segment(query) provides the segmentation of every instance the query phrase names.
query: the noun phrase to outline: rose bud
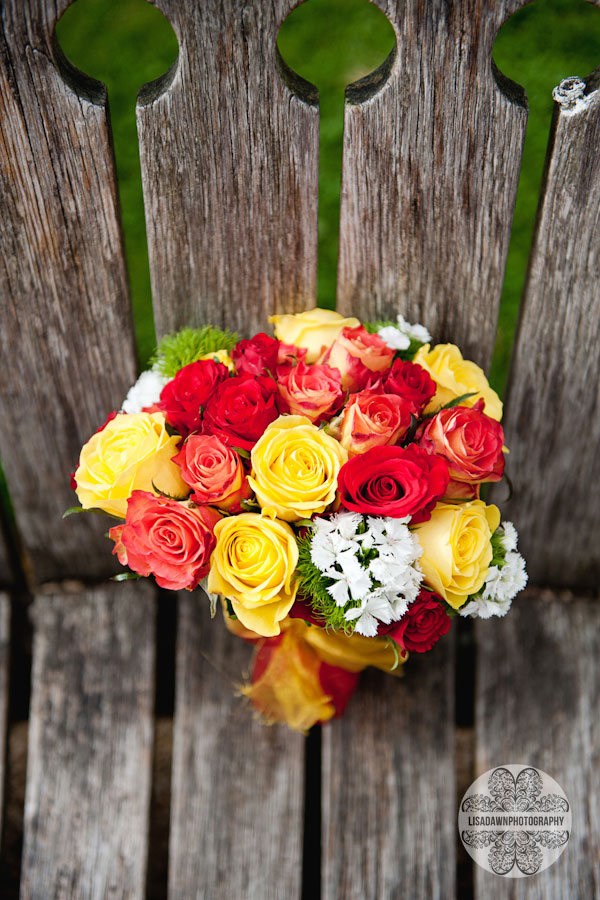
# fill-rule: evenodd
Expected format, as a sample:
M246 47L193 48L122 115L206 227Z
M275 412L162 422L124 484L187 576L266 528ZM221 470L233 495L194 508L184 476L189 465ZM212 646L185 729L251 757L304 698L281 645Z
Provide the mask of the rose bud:
M158 407L163 411L168 422L182 437L201 428L202 410L219 384L227 380L229 373L227 367L213 360L199 360L182 368L172 380L168 382L162 390Z
M373 385L384 371L390 367L395 353L378 335L368 333L363 325L352 328L344 327L323 358L322 362L339 369L342 376L342 387L354 393Z
M395 394L386 394L380 389L373 389L354 394L345 409L342 417L340 441L351 457L359 454L363 454L374 447L394 444L401 440L410 428L412 407L410 403Z
M278 363L280 342L264 333L258 333L251 339L240 340L231 351L231 356L238 374L265 375L269 372L274 373Z
M242 461L238 454L214 435L190 435L185 442L182 449L172 460L180 466L182 478L193 490L190 499L201 505L209 505L216 506L231 513L237 513L242 511L241 501L250 497L252 492L247 480Z
M503 453L504 435L502 426L483 412L484 400L479 400L472 408L460 406L441 411L432 418L421 433L418 444L427 450L443 457L447 461L450 475L453 480L472 484L497 481L501 479L504 471L504 457Z
M338 370L326 365L310 365L300 362L297 366L278 369L277 381L279 392L291 414L305 416L313 423L319 423L333 416L341 406L345 396L341 384L341 376Z
M397 394L412 403L414 414L418 417L434 395L436 391L436 384L424 368L414 363L400 359L395 359L388 373L384 377L383 386L386 393Z
M413 523L426 521L436 503L444 494L449 480L448 469L445 461L415 446L404 447L388 446L376 447L359 456L354 457L342 466L338 476L338 487L342 505L347 509L365 514L402 518L411 515Z
M276 382L268 376L252 376L247 374L229 378L227 382L219 385L204 409L203 433L216 434L224 443L250 451L265 431L266 427L280 415L277 403L279 396Z
M169 590L193 590L209 571L211 554L216 545L214 527L221 517L217 511L209 507L198 507L186 501L182 502L155 496L144 491L134 491L128 501L125 524L110 529L109 536L116 543L113 552L117 554L120 562L142 576L153 574L158 585Z

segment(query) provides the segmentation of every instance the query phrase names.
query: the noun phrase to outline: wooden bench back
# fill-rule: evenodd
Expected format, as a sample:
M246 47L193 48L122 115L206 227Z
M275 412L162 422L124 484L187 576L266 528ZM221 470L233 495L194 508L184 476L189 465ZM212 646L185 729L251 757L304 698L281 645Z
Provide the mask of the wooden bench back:
M70 67L53 39L55 23L72 0L7 0L2 9L3 52L0 64L1 215L0 244L1 344L4 380L0 401L0 453L13 503L27 575L32 584L63 577L99 578L112 571L102 522L86 515L61 522L62 511L73 503L68 474L75 466L80 446L122 400L137 371L105 88ZM524 92L494 69L490 54L497 30L524 0L459 0L376 0L396 30L397 49L377 72L349 88L346 99L338 292L338 310L365 318L404 316L427 325L438 341L453 341L485 367L491 358L527 116ZM187 324L225 324L247 333L265 328L269 312L301 310L315 303L319 102L314 88L292 73L278 55L275 36L296 0L250 3L234 0L154 0L175 28L180 46L179 59L168 76L141 89L137 112L155 317L159 335ZM595 544L600 518L599 312L600 94L593 76L578 100L556 104L534 243L511 370L506 426L515 499L502 507L519 529L532 578L539 583L589 585L599 578L600 560ZM6 561L0 578L10 581Z

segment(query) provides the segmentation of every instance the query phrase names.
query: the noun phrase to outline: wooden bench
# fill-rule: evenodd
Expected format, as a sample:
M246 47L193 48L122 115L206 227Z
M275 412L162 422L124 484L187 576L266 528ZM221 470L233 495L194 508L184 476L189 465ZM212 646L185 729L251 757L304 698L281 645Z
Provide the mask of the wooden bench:
M67 64L53 39L54 25L71 0L6 0L1 11L0 110L1 202L0 257L2 371L0 452L14 507L20 554L0 546L0 808L5 785L11 812L1 833L2 895L14 896L20 808L24 829L19 890L23 898L164 896L167 876L169 898L400 898L505 897L508 885L471 864L458 848L457 800L476 775L501 762L532 763L556 777L572 803L574 831L566 853L544 874L510 884L513 897L599 897L599 605L594 599L599 573L600 169L600 94L597 72L576 100L557 103L511 374L505 422L515 496L502 510L518 527L532 582L505 620L458 626L425 660L412 660L402 680L369 672L344 717L308 737L258 724L234 692L234 682L248 664L248 648L210 619L201 594L159 595L151 584L107 582L114 570L100 516L60 516L73 503L68 477L83 442L122 400L137 371L105 89ZM379 71L347 89L337 309L366 319L406 314L487 367L490 362L527 116L524 92L493 69L490 51L498 28L525 0L461 0L452 4L414 0L377 0L397 31L397 49ZM315 305L319 110L315 91L277 58L275 35L296 0L246 3L241 0L152 0L172 22L180 44L179 60L167 77L141 89L137 113L157 333L212 321L248 333L265 328L267 314ZM22 623L29 598L33 639L28 730L6 713L27 676ZM176 662L174 719L158 718L157 692L171 677ZM176 648L156 658L156 631L172 621L177 608ZM25 805L19 804L17 781L28 737Z

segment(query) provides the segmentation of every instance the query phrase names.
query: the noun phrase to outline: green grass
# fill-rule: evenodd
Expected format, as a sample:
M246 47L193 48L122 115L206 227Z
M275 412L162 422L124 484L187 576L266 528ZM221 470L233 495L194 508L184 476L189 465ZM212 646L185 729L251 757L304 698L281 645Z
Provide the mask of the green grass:
M497 342L490 377L495 387L502 392L509 363L514 330L526 268L542 176L553 106L552 90L564 77L578 75L584 78L600 64L600 10L581 0L539 0L514 15L501 29L494 47L494 59L503 73L526 87L530 111L500 313Z
M170 24L144 0L77 0L59 23L58 36L63 49L76 66L107 83L114 136L127 252L141 362L148 360L154 341L134 110L139 85L164 73L176 57L177 45ZM500 31L493 54L502 72L526 87L531 109L500 317L498 341L492 371L492 383L501 390L504 384L537 203L552 108L551 90L562 78L572 74L587 75L600 61L600 10L580 0L538 0L514 16ZM288 64L320 89L321 112L319 247L319 304L333 308L335 294L344 86L377 67L393 47L393 30L382 12L366 0L309 0L294 11L281 28L278 44Z
M136 96L141 85L158 77L168 70L177 57L178 47L172 27L160 12L143 0L79 0L66 10L57 27L57 36L63 50L74 65L107 85L114 143L127 259L139 356L142 366L147 362L155 346L155 332L154 328L135 114Z

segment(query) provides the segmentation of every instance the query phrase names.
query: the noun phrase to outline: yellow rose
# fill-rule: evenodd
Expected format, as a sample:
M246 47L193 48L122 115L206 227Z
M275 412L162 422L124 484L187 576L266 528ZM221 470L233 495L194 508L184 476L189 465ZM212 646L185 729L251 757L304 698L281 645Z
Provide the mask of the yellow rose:
M164 415L159 412L150 414L141 412L134 414L119 414L91 437L81 450L79 465L75 473L76 493L83 508L98 508L118 517L126 518L127 500L135 490L153 492L153 483L165 494L178 497L186 497L190 490L183 480L178 466L171 459L178 452L177 445L181 438L168 435Z
M212 555L207 587L208 591L229 599L236 615L243 626L265 637L273 637L280 633L280 623L287 615L294 601L297 589L294 573L298 560L298 548L294 534L290 526L276 519L272 511L263 510L261 514L244 513L222 519L216 525L214 531L217 543Z
M420 564L424 574L426 583L436 591L455 609L463 605L469 595L477 592L484 583L492 557L491 536L500 524L500 512L496 506L487 506L481 499L459 504L437 503L429 520L414 527L422 549Z
M227 349L220 349L208 353L198 358L201 360L211 360L219 362L226 366L230 372L234 372L235 367Z
M414 362L420 365L427 371L437 384L437 391L425 411L432 412L455 398L467 393L476 392L476 395L464 401L462 405L471 406L481 398L485 401L484 413L499 422L502 417L503 406L497 394L490 386L482 369L472 361L464 360L458 346L451 344L439 344L430 349L430 345L426 344L419 349L414 358Z
M274 509L278 517L288 522L310 517L315 513L321 513L336 500L337 478L340 468L348 459L347 451L334 439L311 423L305 416L281 416L269 425L251 452L252 474L248 480L261 507Z
M292 344L299 348L307 348L306 363L315 362L323 350L331 346L344 327L356 327L361 324L358 319L351 317L345 318L333 311L319 308L314 308L298 314L273 315L268 320L275 325L274 333L277 339L285 343Z

